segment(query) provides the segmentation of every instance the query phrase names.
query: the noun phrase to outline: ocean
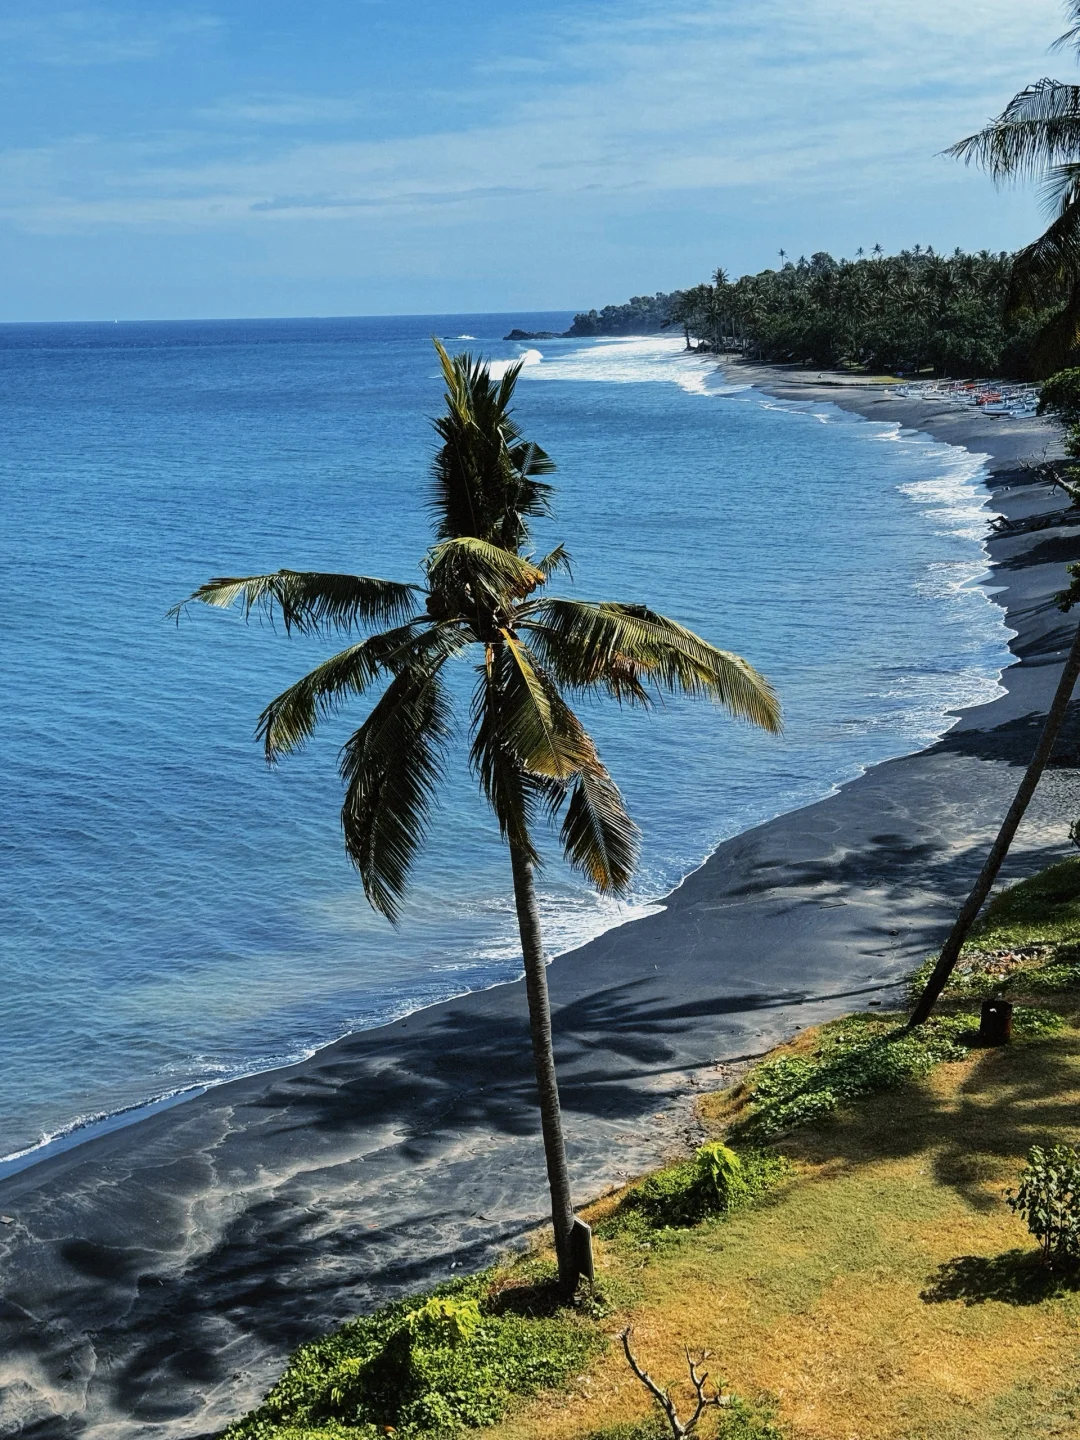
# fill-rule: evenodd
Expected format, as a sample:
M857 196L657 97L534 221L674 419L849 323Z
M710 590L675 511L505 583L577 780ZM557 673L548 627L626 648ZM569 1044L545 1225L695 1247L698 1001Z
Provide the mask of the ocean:
M209 576L308 567L414 579L431 534L426 506L441 384L430 336L503 362L525 356L516 417L558 463L556 517L535 527L538 551L564 539L574 559L574 578L552 587L595 598L644 601L753 661L779 688L787 726L780 740L747 729L705 704L671 703L648 714L587 704L583 713L643 832L642 861L628 902L601 900L551 855L539 883L547 946L553 955L651 909L725 837L826 794L873 763L923 747L948 729L954 709L994 697L1010 634L981 581L989 520L980 457L816 403L786 403L727 380L712 358L684 354L677 338L503 342L510 327L563 330L569 314L0 326L0 554L3 594L0 654L5 693L0 808L0 1173L168 1098L301 1057L353 1028L374 1026L440 999L515 978L519 965L507 856L457 743L436 821L397 929L370 911L341 846L336 750L365 708L346 713L299 756L269 772L251 735L261 706L333 647L201 608L171 624L165 611ZM461 664L455 693L467 700L473 672Z

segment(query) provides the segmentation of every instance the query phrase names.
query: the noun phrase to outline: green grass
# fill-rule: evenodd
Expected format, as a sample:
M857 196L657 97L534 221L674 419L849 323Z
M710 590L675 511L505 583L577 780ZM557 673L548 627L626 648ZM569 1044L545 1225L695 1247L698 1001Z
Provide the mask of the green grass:
M1074 1376L1080 1300L1076 1277L1048 1273L1023 1222L1004 1203L1032 1143L1080 1139L1080 1032L1074 1016L1055 1016L1057 1029L999 1050L970 1049L916 1077L791 1131L776 1145L794 1169L791 1177L756 1205L675 1233L671 1242L642 1253L616 1237L598 1243L600 1283L626 1285L628 1297L604 1324L611 1333L632 1322L636 1355L660 1383L673 1386L684 1411L690 1398L682 1346L712 1351L709 1368L730 1390L744 1397L775 1396L775 1417L764 1402L754 1423L774 1425L787 1440L1005 1440L1080 1435L1080 1393ZM651 1404L612 1344L561 1392L541 1394L495 1426L490 1440L576 1440L596 1436L660 1440ZM741 1110L728 1094L707 1098L703 1113L721 1125ZM799 1042L806 1054L831 1046L812 1034Z
M1072 1378L1080 1319L1080 1279L1048 1271L1005 1198L1031 1145L1080 1140L1080 857L998 895L969 947L941 1014L910 1035L897 1015L854 1015L805 1033L754 1068L736 1088L705 1097L698 1108L717 1139L585 1211L597 1237L599 1289L568 1308L557 1303L552 1257L542 1251L379 1310L298 1351L265 1403L226 1433L230 1440L431 1440L479 1430L490 1440L666 1440L665 1423L611 1341L632 1322L636 1353L659 1382L673 1386L683 1413L690 1402L683 1346L713 1352L708 1366L731 1402L703 1418L698 1440L1006 1440L1080 1434L1080 1389ZM1018 999L1013 1046L992 1052L977 1048L977 1012L964 1003L1003 989Z
M1037 996L1080 991L1080 856L1060 863L998 894L988 907L965 946L945 992L945 998L976 999L1002 994L1009 996ZM912 978L912 991L917 992L924 984L936 957L930 957Z

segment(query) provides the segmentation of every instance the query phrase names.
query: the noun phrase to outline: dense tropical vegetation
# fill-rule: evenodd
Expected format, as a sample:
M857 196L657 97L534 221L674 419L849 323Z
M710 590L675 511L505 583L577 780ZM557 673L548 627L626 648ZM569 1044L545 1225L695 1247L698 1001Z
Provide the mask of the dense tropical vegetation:
M452 357L436 342L446 386L446 413L433 423L442 444L434 459L431 501L437 539L422 562L423 586L361 576L290 571L208 581L189 598L211 606L280 615L287 632L350 636L351 642L269 703L256 729L270 763L303 747L322 720L381 685L382 695L340 752L345 795L341 816L346 848L373 908L395 921L416 852L424 839L453 728L454 697L446 676L449 662L465 660L473 666L470 763L508 845L525 966L529 1013L560 1276L569 1289L590 1267L586 1228L574 1220L555 1071L546 975L534 880L540 858L535 839L539 823L562 815L561 840L566 859L604 893L624 894L635 866L637 833L617 788L566 696L605 697L644 707L665 693L710 698L740 718L773 732L780 728L778 701L768 684L743 658L714 646L643 604L559 598L546 593L550 579L570 564L562 545L538 560L528 553L530 520L550 513L554 464L540 447L524 439L509 410L520 366L493 380L487 365L466 354Z
M1042 378L1065 366L1080 342L1080 86L1043 78L1016 95L992 123L954 145L949 153L985 168L995 180L1030 179L1041 187L1051 212L1051 222L1045 232L1013 257L1004 304L1005 324L1039 314L1044 322L1037 327L1030 362L1032 373ZM1080 0L1068 0L1065 7L1072 24L1057 44L1080 50Z
M1080 341L1080 86L1044 77L1016 95L989 125L953 145L947 154L985 168L995 180L1031 180L1041 186L1052 216L1045 232L1014 255L955 251L947 256L920 246L886 257L879 244L847 261L822 252L793 261L780 251L780 267L731 281L718 269L711 282L577 315L570 335L642 333L678 325L710 348L736 350L761 361L801 362L823 366L849 364L887 371L932 369L937 373L1044 379L1075 360ZM1056 44L1080 50L1080 0L1065 0L1070 26Z
M659 292L652 296L638 296L621 305L608 305L599 310L577 313L569 330L565 332L568 337L585 337L597 335L638 335L664 329L671 323L673 308L681 292L666 294Z
M719 269L708 284L577 316L570 334L656 333L669 328L684 329L688 338L719 351L734 351L764 362L806 363L819 366L854 365L887 372L933 369L936 374L1027 375L1031 368L1031 347L1044 317L1025 313L1005 318L1013 260L1005 253L939 255L932 247L917 246L890 257L879 250L847 261L822 252L732 281Z

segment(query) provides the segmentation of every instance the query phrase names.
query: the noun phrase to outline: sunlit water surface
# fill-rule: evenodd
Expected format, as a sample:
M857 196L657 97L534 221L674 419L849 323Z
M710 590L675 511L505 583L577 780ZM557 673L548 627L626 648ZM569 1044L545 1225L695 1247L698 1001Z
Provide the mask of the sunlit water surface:
M348 724L333 725L304 755L269 773L251 736L260 707L330 648L205 610L173 626L164 612L206 577L287 567L353 570L414 580L429 537L428 472L441 390L430 334L501 360L527 355L516 408L522 426L558 460L557 518L538 527L537 548L565 539L573 555L575 594L647 602L752 660L780 689L787 721L780 741L734 724L709 706L676 703L650 714L589 707L587 718L643 832L642 860L630 903L600 900L554 858L541 879L547 945L556 953L650 908L728 835L820 796L867 765L920 747L947 729L952 709L992 697L1008 651L1000 613L979 586L988 516L978 457L819 404L789 405L727 382L711 361L681 353L677 339L503 343L511 324L562 329L562 315L15 327L0 328L0 552L3 558L4 763L0 768L0 1157L96 1117L302 1055L353 1028L373 1026L438 999L513 978L519 967L507 858L458 746L436 823L398 930L371 912L340 845L336 752ZM455 685L464 700L474 677L463 664Z

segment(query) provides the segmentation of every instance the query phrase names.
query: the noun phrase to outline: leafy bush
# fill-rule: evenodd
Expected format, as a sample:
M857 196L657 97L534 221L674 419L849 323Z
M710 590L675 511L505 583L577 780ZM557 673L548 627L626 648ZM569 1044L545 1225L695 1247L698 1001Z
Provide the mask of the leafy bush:
M1072 368L1059 371L1043 383L1038 409L1039 414L1053 414L1069 427L1080 424L1080 369Z
M1062 1262L1075 1263L1080 1257L1080 1150L1064 1144L1056 1144L1048 1149L1032 1147L1017 1191L1007 1193L1006 1200L1010 1207L1027 1221L1029 1230L1039 1242L1047 1263Z
M784 1132L833 1114L839 1107L872 1093L893 1088L927 1074L937 1063L964 1059L974 1038L975 1016L936 1017L912 1033L885 1017L852 1016L823 1028L816 1051L809 1055L783 1056L756 1067L747 1082L751 1113L734 1127L732 1133L756 1142L767 1140Z
M483 1275L441 1288L429 1296L393 1304L299 1350L261 1407L225 1433L229 1440L372 1440L390 1425L402 1437L444 1436L462 1427L492 1424L502 1416L512 1395L526 1395L560 1382L601 1346L601 1337L578 1316L565 1312L540 1317L490 1312L486 1305L490 1276Z
M762 1198L790 1173L790 1165L784 1158L771 1153L749 1150L739 1153L718 1141L700 1146L694 1157L653 1173L627 1191L614 1215L599 1224L598 1234L608 1237L631 1230L654 1230L689 1227L711 1217L721 1215Z

